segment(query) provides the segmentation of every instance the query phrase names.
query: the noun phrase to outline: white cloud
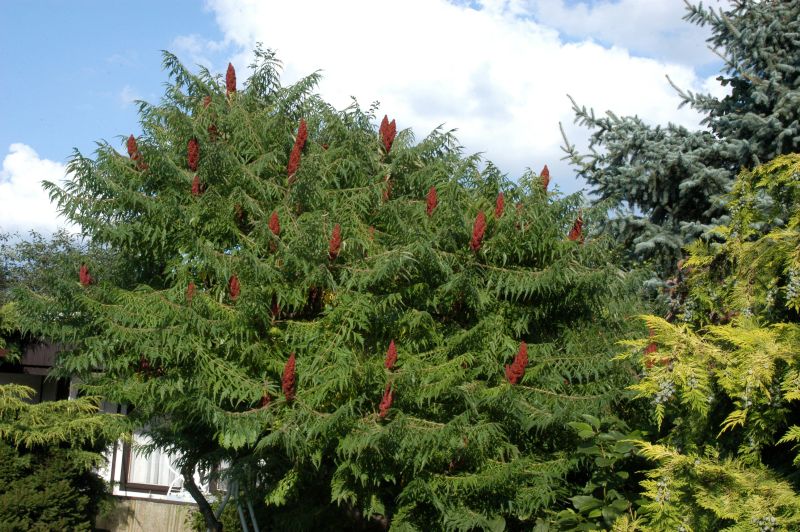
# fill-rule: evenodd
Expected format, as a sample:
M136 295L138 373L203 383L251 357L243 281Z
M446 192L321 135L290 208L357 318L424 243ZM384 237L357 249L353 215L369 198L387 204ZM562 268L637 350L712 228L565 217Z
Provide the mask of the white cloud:
M119 99L123 106L132 105L136 100L140 100L142 99L137 90L129 85L125 85L122 89L119 94Z
M668 61L700 67L717 62L718 58L709 49L705 41L709 34L709 30L687 22L681 19L687 13L684 3L676 0L611 0L581 1L568 3L564 0L528 0L527 10L539 23L548 25L573 38L584 39L593 39L612 45L623 47L635 53ZM705 0L706 7L716 9L728 7L729 0Z
M66 223L64 219L58 216L55 206L51 204L49 198L40 183L44 180L60 183L66 177L66 167L58 162L40 158L34 149L22 143L12 143L3 161L0 176L0 231L25 233L32 229L46 234L54 232L60 226L76 232L77 228Z
M219 41L207 40L195 34L177 36L172 42L171 49L176 54L187 56L191 65L202 65L212 70L215 66L210 57L215 56L227 47L228 43L224 41Z
M443 122L447 128L458 128L458 137L469 152L480 151L515 178L528 166L538 170L545 162L550 166L556 183L569 192L580 187L561 158L559 122L563 123L571 140L581 146L588 132L572 125L573 117L567 94L571 94L579 103L601 112L610 109L621 115L636 114L651 123L673 122L696 128L700 116L690 109L677 109L680 99L664 77L668 75L680 87L698 91L707 84L689 64L635 56L620 45L605 47L588 39L566 43L555 28L543 25L523 0L484 0L480 10L442 0L412 0L389 2L371 0L270 2L255 0L208 0L226 40L243 50L233 61L241 73L250 60L249 52L257 41L277 50L285 65L284 82L291 82L320 68L324 71L319 93L338 108L346 106L354 94L363 106L378 99L384 112L397 119L399 128L411 127L419 137ZM621 0L626 9L587 12L587 16L602 13L613 27L632 26L629 35L646 28L687 25L672 8L665 10L658 6L675 2ZM598 29L588 26L580 31L587 35ZM634 4L647 4L650 9L636 9ZM667 47L669 40L662 37L660 46ZM670 55L666 48L660 57Z

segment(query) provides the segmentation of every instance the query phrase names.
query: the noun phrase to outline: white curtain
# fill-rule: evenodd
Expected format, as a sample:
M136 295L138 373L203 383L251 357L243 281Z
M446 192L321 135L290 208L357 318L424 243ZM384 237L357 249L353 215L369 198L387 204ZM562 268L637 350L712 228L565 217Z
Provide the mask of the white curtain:
M179 474L174 466L175 458L159 450L154 451L148 455L144 455L142 451L136 448L139 445L147 445L152 441L145 436L134 434L134 444L131 451L128 482L132 483L165 486L169 486L172 482Z

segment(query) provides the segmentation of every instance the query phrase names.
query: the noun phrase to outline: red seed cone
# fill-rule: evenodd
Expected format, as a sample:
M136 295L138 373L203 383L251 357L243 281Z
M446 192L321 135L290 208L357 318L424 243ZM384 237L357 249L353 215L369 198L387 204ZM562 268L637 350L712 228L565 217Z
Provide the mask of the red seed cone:
M382 420L387 416L389 408L391 407L393 400L393 393L390 384L387 384L381 401L379 407L379 415Z
M212 100L211 96L207 95L203 97L202 103L204 108L208 108L210 105L212 101Z
M388 348L386 353L384 365L386 369L393 369L394 365L397 360L397 352L394 340L391 340Z
M283 392L287 402L292 402L295 396L296 375L295 372L296 361L294 352L292 352L285 365L281 383Z
M340 224L336 224L333 229L331 238L329 242L329 257L331 261L335 260L338 256L340 251L342 239L341 238L341 229Z
M429 217L432 215L438 204L438 197L436 189L434 186L431 186L429 190L427 195L426 206L426 212Z
M512 384L517 384L524 375L528 361L527 346L525 342L521 342L519 350L511 365L505 365L505 375L507 380Z
M300 164L302 151L306 142L308 134L307 129L307 125L304 119L301 119L300 122L297 135L291 152L289 162L287 166L287 173L289 177L290 183L294 181L293 177L299 168Z
M79 278L80 284L84 287L88 286L93 283L93 279L89 272L88 267L84 264L82 264L79 270Z
M541 171L540 173L541 179L542 184L545 191L546 191L550 182L550 173L547 165L545 165Z
M279 218L277 212L273 211L268 222L268 226L272 233L276 236L280 236L281 228Z
M387 131L387 137L384 141L386 148L387 153L390 151L397 134L397 128L396 123L393 118L389 124L389 127Z
M237 276L235 274L230 277L229 282L229 295L232 301L236 301L240 294L240 283Z
M187 148L187 164L188 168L192 171L196 171L199 161L200 154L199 153L199 146L198 141L194 138L189 140Z
M236 92L236 77L235 70L232 64L229 63L226 74L226 93L229 94Z
M500 219L503 214L505 205L504 194L503 192L500 192L497 197L496 202L496 207L494 213L495 219Z
M203 192L203 187L201 183L197 174L196 173L193 179L191 191L193 196L200 196Z
M383 139L385 135L389 126L389 122L388 117L389 116L385 115L384 116L379 127L379 134L381 139Z
M196 291L196 287L194 283L190 281L187 287L186 294L186 299L187 303L191 303L194 295Z
M135 137L131 134L127 141L127 150L130 158L134 160L138 158L138 146Z
M582 244L584 240L582 231L583 225L582 215L579 214L574 223L568 235L568 239L572 241L578 241Z
M10 352L11 351L7 348L4 348L0 349L0 359L3 358L5 358Z
M390 151L396 136L396 123L394 119L389 123L388 116L385 115L380 125L379 130L380 138L387 153Z
M215 124L210 124L207 129L209 136L210 141L214 142L218 139L219 133L217 128Z
M474 223L470 245L473 252L477 252L481 246L486 226L486 218L482 210L477 216Z

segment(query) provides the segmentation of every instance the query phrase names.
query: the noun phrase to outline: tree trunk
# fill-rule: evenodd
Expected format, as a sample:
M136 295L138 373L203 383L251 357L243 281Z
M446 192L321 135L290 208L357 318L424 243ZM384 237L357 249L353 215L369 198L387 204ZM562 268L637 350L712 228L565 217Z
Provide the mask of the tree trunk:
M204 518L206 523L207 529L213 532L223 532L223 525L215 516L213 510L194 481L194 476L195 463L193 462L184 466L181 471L184 481L184 485L186 489L197 503L198 507Z

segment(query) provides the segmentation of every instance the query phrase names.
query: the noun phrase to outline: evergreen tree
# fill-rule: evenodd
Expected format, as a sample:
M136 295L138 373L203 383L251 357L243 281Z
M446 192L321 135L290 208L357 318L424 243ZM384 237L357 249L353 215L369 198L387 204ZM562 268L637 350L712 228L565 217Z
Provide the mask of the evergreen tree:
M711 29L709 44L726 61L718 81L730 90L730 95L720 98L678 90L683 102L702 113L705 129L693 131L678 125L650 126L638 117L619 117L611 112L601 118L572 100L577 122L591 129L590 154L581 154L566 140L567 157L602 199L619 211L609 225L627 250L631 261L647 260L651 268L664 279L675 273L683 248L719 221L724 222L725 210L719 195L726 193L740 168L749 168L783 154L800 151L800 45L797 35L800 30L800 2L796 0L733 0L725 11L687 3L686 21Z
M93 158L74 153L69 183L47 186L62 213L96 243L120 257L135 283L104 276L90 258L73 264L70 278L49 295L29 294L19 303L27 329L69 345L59 358L60 371L79 374L87 391L133 407L129 417L158 445L181 454L180 470L210 529L221 530L220 518L192 481L193 470L225 477L244 521L253 506L267 506L270 525L282 530L321 528L469 529L525 529L553 518L570 496L583 492L596 460L574 453L581 441L573 423L609 418L632 375L628 367L612 362L618 340L637 326L625 318L637 306L633 282L611 262L610 241L594 234L601 213L581 207L581 199L547 192L547 179L529 172L515 184L476 156L464 157L452 133L437 130L419 143L386 117L375 131L375 107L363 112L356 104L337 112L313 93L317 74L284 88L273 52L257 49L252 77L240 88L230 67L224 83L204 69L194 76L167 52L164 59L173 81L160 105L141 104L143 136L127 138L125 154L102 142Z
M115 416L98 413L98 398L84 397L73 400L54 401L29 404L36 391L24 386L9 384L0 386L0 531L61 530L92 530L95 518L103 504L109 504L107 486L95 471L106 462L100 451L104 446L122 433L122 420Z
M789 447L800 441L800 357L800 328L797 321L800 308L800 154L781 157L738 176L730 196L731 222L714 230L721 243L696 242L689 248L690 256L685 265L685 285L676 295L681 305L679 325L652 316L645 318L653 337L630 343L635 349L629 354L642 364L642 380L631 388L651 402L654 418L660 429L657 440L641 443L642 454L657 464L643 484L649 503L641 508L649 530L797 530L800 526L800 497L797 466L800 456Z

